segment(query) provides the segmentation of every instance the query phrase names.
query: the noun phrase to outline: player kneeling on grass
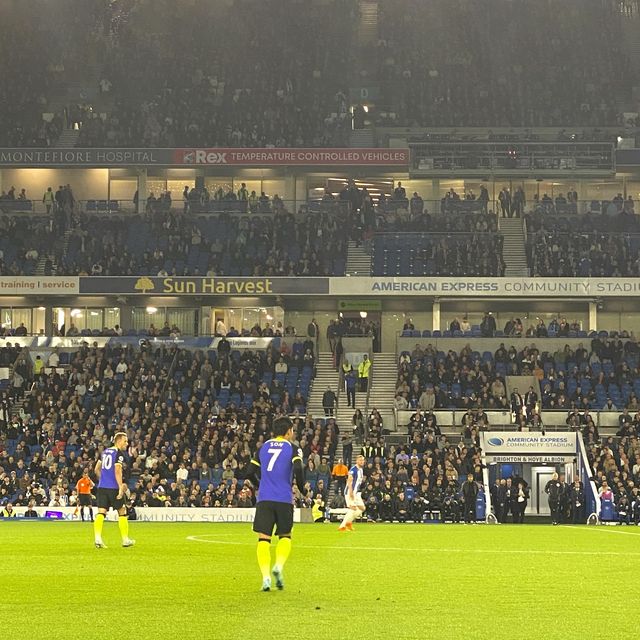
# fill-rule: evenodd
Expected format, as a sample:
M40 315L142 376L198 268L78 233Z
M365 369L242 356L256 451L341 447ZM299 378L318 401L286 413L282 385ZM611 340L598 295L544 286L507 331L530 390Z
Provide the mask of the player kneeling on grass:
M128 435L123 432L117 432L114 437L114 445L104 450L100 459L95 465L95 473L99 480L96 496L98 511L94 524L95 544L96 548L107 548L102 539L102 532L105 516L111 507L119 514L118 524L122 539L122 547L132 547L136 542L129 538L127 511L124 501L126 486L123 480L123 471L125 463L125 451L128 445Z
M249 479L259 484L253 531L258 534L257 559L263 578L262 591L270 591L271 587L270 566L271 556L270 544L273 533L279 538L276 548L276 559L272 571L278 589L284 589L283 569L291 549L291 534L293 526L293 498L292 483L294 475L299 490L303 490L304 482L301 450L293 447L293 428L291 420L287 416L274 421L272 429L274 437L266 441L252 459Z
M363 479L363 468L365 464L365 456L359 455L354 466L350 469L345 490L345 499L347 508L347 512L343 519L338 531L353 531L353 527L352 523L354 519L365 511L365 507L360 490Z

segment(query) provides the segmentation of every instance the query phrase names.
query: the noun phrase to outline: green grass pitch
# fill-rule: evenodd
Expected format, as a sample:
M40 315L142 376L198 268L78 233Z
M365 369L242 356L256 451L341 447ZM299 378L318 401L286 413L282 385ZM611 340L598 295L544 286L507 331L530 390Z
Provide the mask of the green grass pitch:
M171 524L131 523L131 534L137 541L136 548L121 549L116 524L105 523L106 551L93 548L91 524L56 522L4 522L0 524L0 615L3 639L148 639L161 640L210 639L269 640L273 638L403 638L537 638L551 639L637 637L640 572L640 528L593 527L418 525L357 525L355 533L339 534L333 524L295 526L293 551L285 570L286 590L262 593L255 555L255 537L248 524Z

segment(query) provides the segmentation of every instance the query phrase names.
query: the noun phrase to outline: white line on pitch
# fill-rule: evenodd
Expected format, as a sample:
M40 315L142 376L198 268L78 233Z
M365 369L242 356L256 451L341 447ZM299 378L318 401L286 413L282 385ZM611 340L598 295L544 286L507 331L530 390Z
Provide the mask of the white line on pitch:
M640 537L640 531L635 533L631 531L625 531L618 528L607 526L599 526L581 527L569 525L565 528L579 529L584 531L588 530L595 531L600 531L618 534L634 536L635 537Z
M513 549L479 549L471 548L467 549L455 548L432 548L422 547L418 548L402 547L379 547L320 545L308 545L303 543L295 546L299 548L325 550L368 551L415 552L438 553L467 553L490 554L544 555L599 556L640 556L640 552L591 551L559 550L535 550ZM203 539L204 534L200 536L188 536L187 540L191 541L234 546L254 546L254 543Z

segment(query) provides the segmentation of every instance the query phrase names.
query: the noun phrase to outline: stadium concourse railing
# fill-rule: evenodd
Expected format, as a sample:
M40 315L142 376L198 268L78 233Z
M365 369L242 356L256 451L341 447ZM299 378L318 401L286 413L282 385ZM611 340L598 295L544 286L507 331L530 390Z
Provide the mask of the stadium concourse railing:
M607 435L614 435L619 428L618 418L623 411L601 411L595 410L589 412L597 428ZM567 425L568 408L567 410L542 410L540 413L544 429L550 431L565 431L570 428ZM512 430L516 428L511 411L505 410L497 410L483 409L487 417L491 430ZM461 428L462 418L467 410L447 409L437 409L433 411L436 418L438 426L457 427ZM411 416L416 413L416 409L409 410L394 410L396 418L396 431L400 431L409 424ZM610 433L613 428L614 433Z
M206 201L192 201L187 204L187 210L193 214L205 215L225 213L246 215L270 215L282 209L292 212L338 214L348 212L351 206L350 201L311 199L303 200L270 199L254 201L231 199L213 199ZM134 200L122 199L91 199L87 200L75 200L74 209L89 214L108 215L128 213L135 213L138 205ZM6 214L25 214L47 215L47 205L40 200L24 199L20 200L0 199L0 212ZM180 198L169 200L157 199L147 205L150 210L162 212L185 210L185 202ZM49 207L52 213L56 207Z
M372 204L377 216L406 215L414 216L424 213L433 216L452 214L468 214L493 213L503 216L501 204L495 196L483 200L473 189L463 189L459 194L452 191L448 192L440 199L413 199L413 193L408 193L406 198L397 198L390 194L381 198L377 193L372 194ZM209 214L223 213L256 214L273 214L279 207L294 212L301 209L305 212L315 213L338 213L348 211L352 204L350 200L341 200L337 194L329 198L312 198L296 200L269 197L255 201L232 199L228 198L190 201L187 206L192 213ZM583 215L592 214L612 215L625 209L630 214L635 213L633 201L623 201L611 199L588 199L569 202L562 198L547 197L543 194L539 199L528 197L526 202L519 209L511 202L511 216L516 217L520 214ZM137 210L138 202L131 199L106 198L102 199L81 199L74 202L75 209L88 213L103 214L131 213ZM47 214L47 205L40 199L14 199L0 198L0 213L13 214ZM185 204L180 194L170 200L159 198L149 205L159 211L184 210ZM499 181L495 186L489 185L494 192L499 189Z
M436 171L455 173L465 171L490 172L524 170L534 172L550 172L570 175L577 171L597 173L615 173L615 149L612 142L588 142L566 141L545 142L531 141L454 141L431 140L422 142L410 142L409 147L411 156L410 163L412 171L430 173Z
M207 201L192 201L188 203L188 210L192 213L203 214L231 213L256 215L271 214L282 208L294 212L301 210L306 213L344 213L350 210L352 202L334 197L333 199L316 199L296 200L273 198L255 201L231 199L211 199ZM390 197L380 201L377 196L373 196L373 205L375 213L380 216L408 213L415 215L422 214L436 215L496 212L499 204L493 200L481 201L475 196L467 198L463 193L459 200L446 197L439 200L432 199L412 202L410 198L396 199ZM104 215L136 212L138 205L136 201L128 199L84 199L75 201L74 205L76 209L86 213ZM28 199L17 200L0 199L0 212L7 214L13 213L42 215L47 213L47 205L40 200ZM184 210L185 203L180 197L169 200L159 198L147 205L157 211Z

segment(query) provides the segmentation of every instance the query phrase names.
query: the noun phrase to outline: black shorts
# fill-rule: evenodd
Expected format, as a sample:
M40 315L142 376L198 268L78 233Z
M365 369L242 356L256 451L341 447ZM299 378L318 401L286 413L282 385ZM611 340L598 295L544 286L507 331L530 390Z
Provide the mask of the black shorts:
M124 505L124 497L118 499L118 489L114 489L98 488L96 495L98 509L104 509L108 511L111 508L117 511L121 510Z
M91 494L79 494L78 498L79 506L83 507L92 506L92 498Z
M253 530L254 532L270 536L274 533L275 526L275 536L286 536L291 533L293 526L293 519L294 509L292 504L282 502L268 501L257 502Z

